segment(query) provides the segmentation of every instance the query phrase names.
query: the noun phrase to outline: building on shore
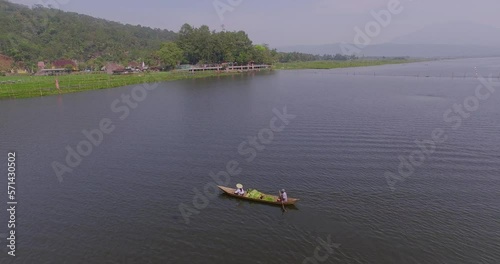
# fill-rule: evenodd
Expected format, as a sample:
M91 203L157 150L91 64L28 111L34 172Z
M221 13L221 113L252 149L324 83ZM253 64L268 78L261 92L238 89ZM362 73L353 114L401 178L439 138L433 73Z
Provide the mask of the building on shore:
M43 69L37 72L36 75L41 76L53 76L69 74L71 71L66 68L58 68L56 69Z
M39 61L37 64L38 71L40 71L44 69L45 69L46 66L44 61Z
M107 74L115 74L113 73L118 72L125 71L125 67L122 66L122 65L115 63L108 63L100 70L105 71L106 71Z
M56 60L52 62L52 69L62 69L60 68L70 69L73 71L77 71L78 69L77 61L73 60L63 59L59 59L61 60Z
M236 72L251 71L259 71L272 68L271 67L271 65L261 64L257 65L252 62L246 65L238 66L232 64L232 66L229 66L229 64L214 65L202 65L198 67L194 67L183 69L177 69L180 71L187 71L191 72L204 71L224 71L228 72L232 71Z
M13 68L14 61L13 58L10 57L5 55L0 54L0 72L6 73L10 73Z

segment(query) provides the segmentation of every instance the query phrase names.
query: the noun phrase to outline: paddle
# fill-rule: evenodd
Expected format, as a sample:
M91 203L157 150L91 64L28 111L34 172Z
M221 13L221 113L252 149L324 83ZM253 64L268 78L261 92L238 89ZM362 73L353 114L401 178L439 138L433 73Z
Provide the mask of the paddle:
M283 211L286 212L286 208L285 208L283 200L281 196L281 191L279 191L279 196L278 196L281 202Z

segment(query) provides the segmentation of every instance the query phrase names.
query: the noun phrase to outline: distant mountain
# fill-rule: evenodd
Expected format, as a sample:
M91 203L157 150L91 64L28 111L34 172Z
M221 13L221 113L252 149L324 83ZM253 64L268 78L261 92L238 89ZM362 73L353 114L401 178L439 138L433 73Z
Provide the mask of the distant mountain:
M331 54L337 54L342 53L341 49L340 44L325 44L321 45L295 45L289 46L277 47L278 52L298 52L318 55Z
M399 56L422 57L428 58L437 57L477 57L500 56L500 47L492 47L473 45L458 45L436 44L382 44L365 47L361 52L366 56L386 56L395 57Z
M432 44L455 45L495 46L500 44L500 29L491 26L483 25L465 21L456 21L448 23L437 24L429 26L417 31L397 38L392 41L392 43L403 44Z
M398 57L402 56L419 57L471 57L500 56L500 29L493 27L467 22L459 21L442 24L438 24L426 27L420 30L397 38L390 43L366 46L361 48L361 52L356 55L360 56L379 56ZM298 52L322 55L325 54L332 54L343 53L342 44L328 44L324 45L301 45L282 47L277 47L278 51L287 52Z
M128 25L96 18L90 16L39 6L29 7L0 0L0 53L32 65L38 61L52 61L58 59L73 59L81 61L86 61L90 59L98 59L104 61L114 61L123 62L143 59L154 51L159 49L161 44L166 41L175 39L177 35L171 31L139 26Z
M439 57L477 57L500 56L500 46L459 45L431 44L401 44L389 43L387 44L382 44L365 46L360 49L361 53L355 54L358 56L375 56L379 57L383 56L390 57L422 57L426 58ZM327 45L302 45L277 48L278 51L285 52L298 52L321 55L326 54L333 54L342 53L341 44L329 44Z

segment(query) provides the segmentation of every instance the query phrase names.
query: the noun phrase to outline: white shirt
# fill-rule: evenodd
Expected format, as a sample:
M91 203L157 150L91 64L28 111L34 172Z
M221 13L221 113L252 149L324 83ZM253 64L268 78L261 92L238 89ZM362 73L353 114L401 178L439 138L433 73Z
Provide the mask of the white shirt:
M288 201L287 200L287 196L286 192L283 192L281 195L284 202Z
M235 193L235 194L240 195L244 195L245 193L246 192L242 189L237 189Z

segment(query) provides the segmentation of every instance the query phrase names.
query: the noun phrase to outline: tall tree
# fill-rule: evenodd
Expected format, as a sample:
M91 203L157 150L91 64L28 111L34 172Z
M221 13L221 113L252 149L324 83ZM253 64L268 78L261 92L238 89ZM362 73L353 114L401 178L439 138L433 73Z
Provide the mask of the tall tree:
M158 51L158 55L162 63L169 68L173 68L181 62L183 58L184 53L182 49L180 49L176 43L172 42L168 42L163 44L160 50Z

